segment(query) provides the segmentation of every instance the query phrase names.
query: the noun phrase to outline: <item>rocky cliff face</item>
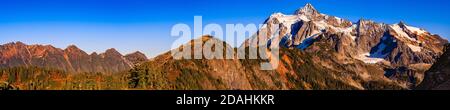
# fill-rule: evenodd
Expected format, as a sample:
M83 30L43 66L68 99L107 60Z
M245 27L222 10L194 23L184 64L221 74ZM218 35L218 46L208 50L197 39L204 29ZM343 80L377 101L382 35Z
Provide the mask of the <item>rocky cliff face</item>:
M429 89L440 90L450 90L450 45L447 45L446 50L446 51L437 61L425 74L424 81L415 89L431 90Z
M140 61L135 61L132 57L126 58L114 49L109 49L104 53L100 54L94 53L90 55L73 45L68 46L65 50L57 48L50 45L27 45L20 42L11 43L0 45L0 67L7 67L30 66L35 66L39 67L60 69L65 71L78 73L81 72L92 72L113 73L125 71L133 67L133 62L129 61L132 60L136 63ZM138 56L144 60L148 59L144 56Z

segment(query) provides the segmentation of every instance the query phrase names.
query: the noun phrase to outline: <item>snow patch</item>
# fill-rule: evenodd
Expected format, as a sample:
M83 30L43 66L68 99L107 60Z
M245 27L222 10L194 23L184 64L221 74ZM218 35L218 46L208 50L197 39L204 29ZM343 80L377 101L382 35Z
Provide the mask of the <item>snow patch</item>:
M364 62L365 63L372 64L376 64L376 63L384 61L384 59L380 58L373 58L369 56L371 56L370 53L365 53L360 55L355 59L357 59Z
M411 44L407 44L407 45L412 51L417 52L421 52L422 51L422 47L416 46Z
M353 35L347 35L354 41L355 41L357 37Z
M358 27L356 26L358 25L354 24L353 25L344 29L342 29L342 32L345 32L350 33L355 29Z
M352 31L353 33L353 29L354 31L357 27L356 23L355 25L354 23L353 25L344 29L341 29L341 32L345 33L347 35L354 41L356 40L357 36L351 34Z
M356 40L356 36L355 36L350 33L358 27L356 26L358 25L354 24L351 26L344 28L340 27L336 27L332 25L330 25L323 20L322 21L316 22L313 23L318 27L318 29L322 31L323 30L330 29L337 32L343 33L350 37L354 41Z
M326 27L330 27L323 19L322 21L316 22L313 23L318 27L319 30L324 30L328 28Z
M318 22L314 22L314 23L320 30L324 30L328 28L329 28L337 32L347 33L350 34L353 30L357 28L357 26L358 25L354 24L351 26L343 28L341 27L336 27L327 23L325 22L327 21L322 20Z

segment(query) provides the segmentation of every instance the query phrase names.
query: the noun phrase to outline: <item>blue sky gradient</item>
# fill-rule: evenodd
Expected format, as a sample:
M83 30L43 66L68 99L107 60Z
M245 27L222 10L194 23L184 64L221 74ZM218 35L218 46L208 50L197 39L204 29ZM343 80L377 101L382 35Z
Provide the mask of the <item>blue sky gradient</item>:
M448 39L450 36L450 13L447 11L450 10L450 1L446 0L244 0L142 0L2 0L0 3L0 44L17 41L21 41L30 44L50 44L60 48L64 48L73 43L89 53L94 52L102 52L109 48L115 48L124 54L139 50L152 57L170 49L172 43L176 38L170 36L171 27L178 23L183 23L192 24L195 15L199 15L203 16L203 24L213 23L224 24L232 24L241 23L245 24L252 23L258 24L262 22L273 13L278 12L290 14L307 3L312 3L321 13L336 16L356 22L359 18L370 19L376 21L390 24L397 23L402 20L408 24L414 26L424 28L429 31L440 35Z

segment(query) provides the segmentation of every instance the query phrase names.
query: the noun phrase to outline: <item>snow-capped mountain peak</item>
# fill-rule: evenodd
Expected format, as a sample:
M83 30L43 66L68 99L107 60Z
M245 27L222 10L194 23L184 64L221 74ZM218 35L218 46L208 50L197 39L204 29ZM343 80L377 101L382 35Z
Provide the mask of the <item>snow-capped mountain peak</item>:
M419 35L428 32L423 29L407 25L405 22L401 21L399 21L401 22L396 25L398 25L405 29L407 29L405 30L413 33L411 34L419 34Z
M414 41L419 43L422 42L417 40L420 40L416 37L429 33L423 29L407 25L407 24L402 21L400 23L389 25L389 29L390 28L396 33L398 37L403 38L407 38L409 40Z
M319 14L319 12L313 7L315 6L313 6L309 3L307 3L304 7L297 10L296 10L294 14L297 15L303 14L304 15L312 15Z
M407 25L407 24L402 21L399 21L401 22L396 25L398 25L406 31L413 33L411 34L417 34L419 35L425 33L427 32L423 29Z
M396 24L390 24L378 23L372 20L362 19L354 23L348 20L333 16L319 13L311 4L306 4L303 8L297 9L293 15L287 15L280 13L274 13L265 21L265 27L260 29L259 32L265 34L259 34L246 42L246 45L250 45L257 47L256 38L262 38L269 39L268 44L279 44L279 46L291 48L297 48L304 50L321 39L330 39L335 45L334 49L344 55L358 58L364 61L369 60L373 63L377 63L383 61L387 61L393 64L404 65L419 63L429 63L433 61L432 58L442 52L442 47L447 41L420 28L407 25L404 21ZM417 60L411 60L409 59L417 56ZM277 40L270 40L275 38L281 40L281 42Z

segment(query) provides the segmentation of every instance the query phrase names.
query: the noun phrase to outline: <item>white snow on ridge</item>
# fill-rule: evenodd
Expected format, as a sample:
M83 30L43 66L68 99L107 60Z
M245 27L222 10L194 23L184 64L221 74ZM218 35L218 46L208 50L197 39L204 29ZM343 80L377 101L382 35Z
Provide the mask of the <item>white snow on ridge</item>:
M334 26L327 23L325 22L327 21L322 20L321 21L315 22L314 23L318 28L319 30L323 30L330 29L337 32L343 33L350 37L353 41L356 40L356 36L352 35L351 36L351 32L357 28L357 26L358 25L354 24L351 26L345 28L337 27Z
M267 24L262 24L264 25L260 26L260 29L267 28Z
M415 33L420 35L421 34L425 33L426 31L422 29L415 27L410 26L406 26L407 29Z
M342 19L338 17L334 17L337 21L338 24L341 24L342 23Z
M311 20L307 18L308 17L304 15L300 15L299 18L300 19L307 22Z
M358 25L354 24L351 26L341 30L341 32L343 32L349 36L350 36L353 41L355 41L357 36L351 35L351 32L357 28L357 26Z
M293 24L299 21L300 20L296 17L298 16L286 15L288 16L279 17L278 19L286 28L287 26L288 31L290 31Z
M353 25L344 29L342 29L342 32L350 33L357 28L357 24L353 24Z
M291 33L292 27L292 25L300 21L310 21L307 16L303 15L285 15L281 13L275 13L271 15L271 19L275 19L279 21L283 26L287 28L286 33Z
M276 13L275 13L270 16L271 18L276 17L283 16L285 15L279 12L278 12Z
M342 19L338 17L333 17L339 21L343 20Z
M291 30L291 26L295 23L299 21L299 18L297 16L293 15L285 15L281 13L275 13L271 15L270 18L270 19L274 19L278 21L279 21L282 26L287 28L286 33L290 33L292 29ZM285 36L284 34L283 36Z
M422 47L416 46L411 44L407 44L407 45L412 51L417 52L421 52L422 51Z
M404 32L402 28L397 24L392 25L390 27L401 37L403 37L413 41L418 41L415 39L411 38L408 34Z

